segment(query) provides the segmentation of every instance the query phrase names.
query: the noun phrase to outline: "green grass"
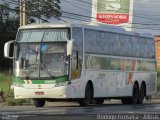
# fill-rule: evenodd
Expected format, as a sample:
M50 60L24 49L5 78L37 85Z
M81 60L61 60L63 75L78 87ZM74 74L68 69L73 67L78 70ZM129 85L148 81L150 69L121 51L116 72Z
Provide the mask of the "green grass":
M11 77L6 73L0 73L0 91L2 91L6 94L10 92L12 90L10 89L11 83Z
M3 91L4 95L1 99L0 97L0 102L2 102L6 104L7 105L11 106L18 105L22 105L24 103L28 103L28 104L30 103L30 99L20 99L18 100L14 99L13 89L12 91L10 88L10 87L12 83L12 77L8 74L10 73L4 73L4 72L2 73L1 71L0 76L0 91Z

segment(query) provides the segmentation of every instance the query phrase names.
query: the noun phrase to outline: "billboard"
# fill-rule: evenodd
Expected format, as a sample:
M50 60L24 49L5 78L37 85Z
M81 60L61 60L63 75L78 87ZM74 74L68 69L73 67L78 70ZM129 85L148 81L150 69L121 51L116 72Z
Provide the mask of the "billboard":
M130 21L130 13L131 15L130 9L132 5L131 4L133 0L93 0L93 8L95 9L92 9L92 14L94 14L94 18L95 16L97 22L99 22L109 24L113 24L115 25L127 23Z

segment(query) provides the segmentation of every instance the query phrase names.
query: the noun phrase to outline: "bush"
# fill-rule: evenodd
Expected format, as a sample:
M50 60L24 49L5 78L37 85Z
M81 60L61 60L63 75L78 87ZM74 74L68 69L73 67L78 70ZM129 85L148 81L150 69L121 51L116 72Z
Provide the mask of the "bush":
M9 74L2 72L4 73L0 72L0 92L4 91L2 92L5 94L10 92L10 87L12 80L11 76Z
M160 68L157 68L157 77L160 78Z
M19 100L14 99L13 89L12 91L10 88L12 80L12 76L9 75L9 72L0 72L0 103L5 103L7 105L12 106L17 105L21 105L25 103L25 104L28 103L26 104L30 103L30 99L17 99ZM3 95L1 94L2 92L3 94Z
M14 99L14 96L12 91L11 93L7 94L9 95L6 95L4 99L5 99L5 104L9 106L12 106L21 105L25 103L30 103L30 99Z

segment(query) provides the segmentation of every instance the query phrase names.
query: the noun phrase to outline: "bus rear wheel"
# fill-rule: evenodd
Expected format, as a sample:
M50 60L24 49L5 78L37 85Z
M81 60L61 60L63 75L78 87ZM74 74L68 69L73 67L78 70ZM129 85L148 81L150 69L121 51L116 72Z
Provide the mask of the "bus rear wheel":
M139 89L137 84L134 84L133 87L132 97L125 97L121 99L123 105L124 104L137 104L139 96Z
M139 97L137 102L138 104L142 104L144 100L145 94L145 89L144 84L142 84L139 92Z
M80 106L87 106L91 104L93 96L92 92L93 94L93 92L92 88L90 84L87 84L85 91L85 98L81 99L79 102Z
M41 99L33 99L33 104L34 102L35 107L43 107L45 104L45 100Z

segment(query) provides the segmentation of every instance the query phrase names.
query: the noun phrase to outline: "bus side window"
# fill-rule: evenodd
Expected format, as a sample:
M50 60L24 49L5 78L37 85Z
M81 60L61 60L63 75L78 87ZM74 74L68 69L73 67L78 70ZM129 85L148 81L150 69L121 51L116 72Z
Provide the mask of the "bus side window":
M71 64L71 78L72 80L80 78L81 74L82 65L83 55L83 39L82 32L82 28L76 27L72 29L72 39L74 39L73 44L73 50Z

